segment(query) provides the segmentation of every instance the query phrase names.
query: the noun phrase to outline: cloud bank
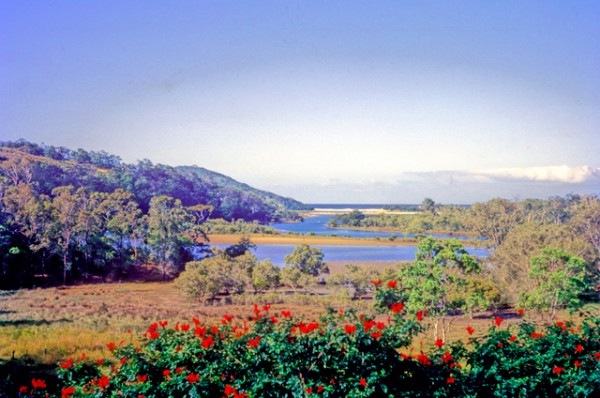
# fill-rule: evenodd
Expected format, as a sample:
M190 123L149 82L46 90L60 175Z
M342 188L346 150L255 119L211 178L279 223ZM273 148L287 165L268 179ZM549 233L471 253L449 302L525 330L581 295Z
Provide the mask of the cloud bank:
M564 165L560 166L533 167L519 168L505 168L479 171L473 174L493 178L508 179L545 182L556 182L574 184L587 182L593 179L600 177L600 169L587 166L571 167Z
M424 197L430 197L441 203L470 203L489 200L495 197L503 197L508 199L525 198L546 198L552 196L563 196L570 193L587 194L600 194L600 169L587 166L572 167L564 166L555 166L460 171L404 172L374 180L342 179L291 185L283 183L262 188L299 199L307 203L420 203Z

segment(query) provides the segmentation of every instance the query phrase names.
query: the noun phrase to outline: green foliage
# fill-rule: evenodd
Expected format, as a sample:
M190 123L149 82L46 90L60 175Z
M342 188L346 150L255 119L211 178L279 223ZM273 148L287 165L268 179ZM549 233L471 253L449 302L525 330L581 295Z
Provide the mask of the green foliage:
M529 277L533 279L535 284L532 290L521 294L520 306L547 312L553 319L559 309L567 308L571 313L585 304L581 299L582 294L591 288L586 279L586 265L584 260L556 248L543 248L541 255L532 258Z
M365 219L365 215L361 212L357 210L352 210L351 212L345 213L337 214L330 218L328 225L330 227L336 227L341 225L346 226L353 227L357 227L361 226L361 221Z
M128 396L164 397L304 397L311 395L330 397L588 397L600 395L600 319L588 316L579 327L568 321L559 321L539 328L526 321L504 328L502 318L496 318L487 332L472 330L477 335L466 343L445 344L438 340L432 349L416 351L408 349L413 339L422 329L421 323L406 318L405 310L396 306L387 309L387 316L377 317L351 309L336 311L331 309L318 322L307 322L286 311L273 311L270 305L255 305L251 323L225 314L220 323L211 325L193 317L189 323L160 321L150 325L138 342L107 343L112 357L98 362L71 358L58 365L60 395L76 397L91 396L100 397ZM35 386L23 386L22 397L45 396L48 387L43 380L34 379ZM377 291L398 292L395 286L377 285Z
M302 289L310 291L316 284L318 280L315 276L303 272L298 268L289 266L281 269L280 280L281 284L295 290Z
M303 244L295 247L294 251L290 255L285 256L284 260L287 265L295 268L305 274L313 276L318 276L323 273L329 273L329 269L323 260L324 255L321 249L313 248L308 245Z
M435 321L434 338L438 339L438 322L442 327L442 337L444 341L449 325L445 325L445 317L451 311L465 308L473 304L473 296L477 295L482 296L482 292L468 290L468 276L479 273L481 269L478 261L467 253L463 246L457 240L452 240L441 243L430 237L422 239L419 243L415 262L400 268L399 277L408 310L413 313L427 309ZM473 288L479 286L471 284Z
M233 222L230 222L223 219L209 219L204 225L207 234L266 234L275 235L279 234L279 231L267 225L262 225L257 222L249 222L239 219Z
M349 290L353 299L358 299L362 297L372 290L372 285L371 281L379 277L379 273L373 267L352 265L352 264L345 265L346 270L330 277L327 281L327 285L337 286L341 286Z
M190 298L208 300L213 299L220 293L233 293L238 294L243 293L251 282L254 272L254 268L257 264L257 260L255 256L248 252L236 257L231 257L222 251L216 250L213 256L204 259L200 261L194 261L186 263L185 269L175 281L177 288Z
M275 288L279 286L281 273L280 268L273 264L272 264L271 260L267 259L260 262L252 269L252 285L255 291L263 291Z

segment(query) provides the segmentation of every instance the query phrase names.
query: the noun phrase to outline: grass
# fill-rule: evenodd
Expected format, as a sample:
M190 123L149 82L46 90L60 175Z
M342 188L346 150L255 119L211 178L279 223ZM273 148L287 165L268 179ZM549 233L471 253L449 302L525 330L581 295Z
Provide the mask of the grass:
M281 292L258 296L248 292L243 296L233 296L228 299L231 305L204 305L188 300L177 291L172 282L129 282L125 283L100 284L3 292L0 296L0 378L28 382L33 376L54 379L53 370L58 362L84 354L90 359L111 358L105 343L112 342L129 341L139 335L153 322L167 319L171 325L178 321L189 322L193 316L208 324L220 322L224 314L234 315L237 320L250 320L254 303L271 302L273 311L289 310L309 321L318 319L327 306L344 309L352 306L366 312L370 307L370 300L352 301L343 291L327 292L325 288L320 288L315 295L287 295ZM503 328L521 321L515 311L508 310L497 314L489 312L480 314L473 319L454 317L448 341L464 340L485 333L492 324L492 317L498 315L504 317ZM414 339L414 348L419 351L421 341L426 348L434 343L432 330L428 331ZM585 310L599 315L600 304L589 304ZM473 336L468 336L466 326L472 326L476 331ZM342 268L340 264L334 264L331 271L337 272ZM382 267L390 264L383 263L374 265ZM569 318L563 312L562 319Z

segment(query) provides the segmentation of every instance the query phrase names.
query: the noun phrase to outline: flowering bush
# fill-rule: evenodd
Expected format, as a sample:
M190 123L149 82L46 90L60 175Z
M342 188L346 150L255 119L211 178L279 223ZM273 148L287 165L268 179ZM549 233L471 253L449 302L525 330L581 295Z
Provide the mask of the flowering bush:
M408 315L401 302L394 302L393 283L382 287L377 304L381 315L358 314L355 310L338 311L330 310L317 322L307 322L287 311L274 311L267 305L255 305L250 322L225 314L219 324L209 325L195 318L188 323L157 322L150 325L138 344L119 342L106 344L113 358L94 362L82 358L70 359L58 365L60 397L307 397L364 397L547 396L586 397L600 394L600 319L590 318L577 327L569 322L559 322L537 329L527 321L515 326L507 326L500 317L492 318L488 332L482 335L469 325L466 332L477 335L466 344L460 342L448 344L439 339L430 350L410 348L414 336L423 330L422 321L426 311ZM45 396L46 382L34 379L30 385L21 387L20 396Z

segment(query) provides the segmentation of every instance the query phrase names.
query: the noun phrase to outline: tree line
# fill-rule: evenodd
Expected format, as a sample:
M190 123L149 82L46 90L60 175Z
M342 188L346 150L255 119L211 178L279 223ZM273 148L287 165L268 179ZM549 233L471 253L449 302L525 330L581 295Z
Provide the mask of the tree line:
M160 267L163 277L181 270L186 262L200 258L205 254L206 238L201 226L213 209L205 205L183 206L180 200L164 195L151 198L147 214L142 211L131 193L118 189L110 193L92 192L83 187L63 186L54 188L50 195L39 194L31 185L20 183L12 186L4 186L1 195L0 222L1 288L10 288L50 283L66 283L79 280L88 280L95 276L105 276L109 274L116 278L126 276L132 265L153 262Z
M133 164L123 163L119 157L102 151L69 150L68 148L34 144L24 140L0 142L0 182L4 185L17 185L21 183L34 186L38 194L51 195L53 189L60 186L84 187L91 192L95 191L109 193L119 188L131 193L143 212L148 213L151 199L157 196L169 196L180 200L184 206L192 206L200 203L213 206L213 218L222 218L229 221L240 219L251 222L255 221L266 223L298 216L292 210L304 209L304 205L297 201L253 188L221 174L195 166L185 166L175 167L159 164L154 164L149 160L145 159Z

